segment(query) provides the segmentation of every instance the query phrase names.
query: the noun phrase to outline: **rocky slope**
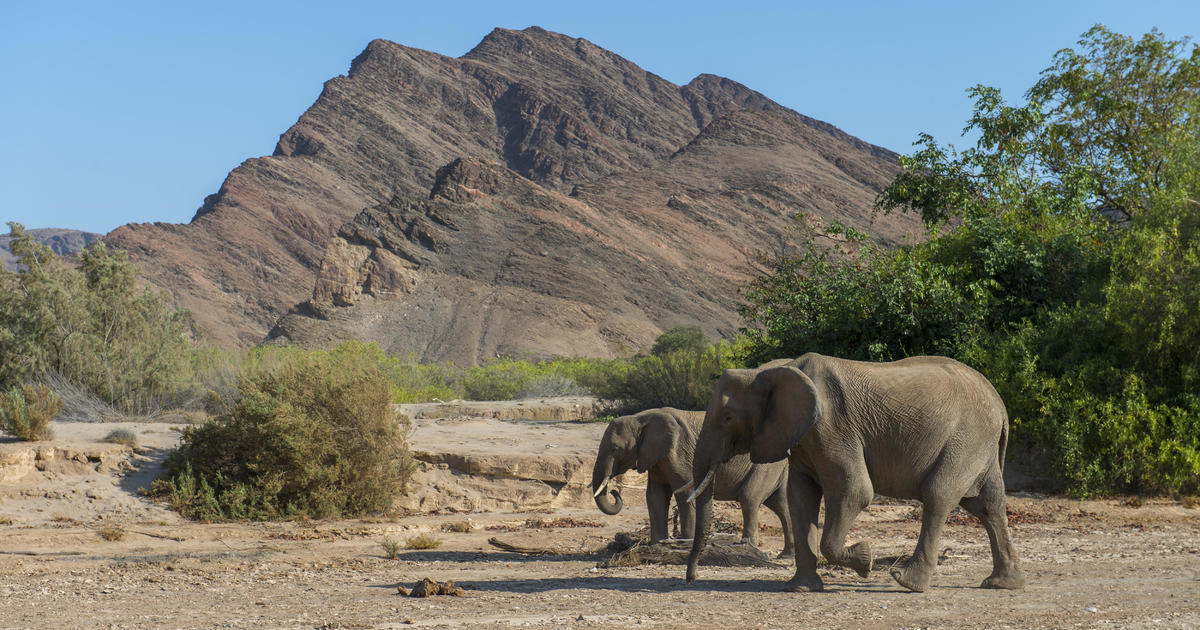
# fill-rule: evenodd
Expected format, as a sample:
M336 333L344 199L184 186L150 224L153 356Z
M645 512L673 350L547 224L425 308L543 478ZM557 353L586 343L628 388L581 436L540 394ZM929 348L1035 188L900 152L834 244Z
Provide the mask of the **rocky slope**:
M136 254L150 282L173 292L217 342L233 345L257 344L284 313L271 335L311 343L353 336L381 341L394 352L471 362L497 354L603 354L641 348L662 329L680 323L700 323L712 334L735 330L735 290L751 271L749 253L783 239L796 211L850 219L886 242L916 227L895 219L868 225L869 201L896 170L895 156L793 112L735 82L705 74L680 87L588 42L534 28L521 31L495 30L462 58L451 58L377 39L352 63L348 75L331 79L313 106L280 139L273 156L249 160L234 170L188 225L124 225L105 239Z
M742 112L719 118L679 152L656 167L600 179L563 196L492 162L462 158L441 169L428 198L401 196L363 212L339 231L327 250L312 298L281 319L270 336L317 345L351 337L378 342L392 353L467 364L502 355L542 357L561 355L611 356L649 346L660 332L678 324L699 324L711 336L729 336L738 328L738 290L753 273L756 252L793 239L797 210L894 238L911 227L904 217L870 217L868 209L875 191L891 178L887 154L844 155L848 136L792 112Z
M75 253L99 239L103 235L78 230L54 228L40 228L26 230L37 242L47 245L57 254L61 256ZM16 258L12 254L9 244L11 239L10 235L0 235L0 264L4 269L15 270L16 266Z

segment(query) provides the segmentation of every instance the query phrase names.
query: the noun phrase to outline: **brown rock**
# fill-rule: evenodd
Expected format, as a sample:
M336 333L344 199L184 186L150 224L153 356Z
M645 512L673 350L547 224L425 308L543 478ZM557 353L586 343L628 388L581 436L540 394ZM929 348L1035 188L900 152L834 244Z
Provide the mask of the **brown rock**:
M705 74L679 87L590 42L532 28L521 31L496 29L471 51L456 59L376 39L353 62L347 75L330 79L317 100L281 138L273 155L248 160L233 170L187 225L129 224L111 232L104 240L134 253L149 283L172 292L214 341L227 345L255 345L278 322L273 334L309 344L353 337L379 341L392 352L471 363L500 354L610 355L645 348L663 330L679 324L699 324L711 335L732 333L738 326L735 289L754 272L753 253L787 240L794 213L845 219L889 243L918 224L895 217L869 222L870 200L897 170L895 155L786 109L736 82Z
M411 597L429 597L440 593L440 584L429 578L424 578L414 586L410 594Z

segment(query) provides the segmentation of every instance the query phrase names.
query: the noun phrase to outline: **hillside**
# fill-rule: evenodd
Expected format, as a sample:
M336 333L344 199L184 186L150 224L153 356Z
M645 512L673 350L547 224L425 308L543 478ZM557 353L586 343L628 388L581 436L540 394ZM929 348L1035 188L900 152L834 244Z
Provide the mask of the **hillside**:
M349 74L329 80L317 101L282 135L273 155L244 161L204 203L189 225L130 224L107 235L109 243L135 252L149 282L172 292L217 343L243 346L257 343L279 322L272 335L310 344L351 334L379 340L395 352L472 361L498 353L609 353L641 348L661 330L679 323L699 323L712 334L735 330L735 288L749 276L751 252L787 239L786 229L796 211L849 219L886 243L916 226L893 218L870 224L870 200L896 170L895 155L788 110L736 82L705 74L680 87L588 42L534 28L517 31L496 29L460 59L375 40L352 62ZM335 308L332 286L358 283L357 246L403 258L405 248L427 251L403 269L412 290L397 299L396 288L344 288L368 296ZM455 163L506 183L479 197L453 199L436 182L437 173L455 174ZM390 220L414 227L381 248L371 244L360 224ZM429 212L458 218L455 229L429 218ZM420 240L423 229L441 249L431 250Z
M52 251L61 256L75 253L99 239L102 235L78 230L55 228L39 228L26 230L35 240L50 247ZM9 245L11 238L8 234L0 235L0 263L5 269L12 270L16 269L16 258L12 254Z

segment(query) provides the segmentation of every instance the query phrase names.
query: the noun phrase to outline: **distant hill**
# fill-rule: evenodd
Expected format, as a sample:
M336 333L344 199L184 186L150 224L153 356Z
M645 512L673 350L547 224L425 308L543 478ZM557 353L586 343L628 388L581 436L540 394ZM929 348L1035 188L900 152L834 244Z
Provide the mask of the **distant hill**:
M705 74L680 87L588 42L533 27L522 31L496 29L460 59L375 40L352 62L349 74L330 80L313 106L280 139L273 156L246 160L186 225L131 223L104 237L109 243L133 251L151 283L171 291L217 342L245 346L270 337L312 344L354 337L378 341L393 352L469 363L501 354L612 354L646 348L661 331L678 324L700 324L711 336L736 331L737 289L754 273L753 252L786 243L797 212L848 222L888 244L919 230L908 216L870 217L871 200L898 170L895 154L792 111L733 81Z
M37 242L47 245L58 255L67 255L79 252L85 247L100 239L102 235L78 230L51 228L27 229ZM0 235L0 259L5 269L12 270L16 269L16 258L12 255L9 244L12 238L7 234Z

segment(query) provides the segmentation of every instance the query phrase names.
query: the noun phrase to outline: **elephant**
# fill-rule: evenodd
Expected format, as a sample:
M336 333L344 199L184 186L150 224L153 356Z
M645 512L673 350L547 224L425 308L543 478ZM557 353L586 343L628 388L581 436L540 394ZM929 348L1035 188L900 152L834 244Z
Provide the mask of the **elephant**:
M873 566L873 554L867 541L845 547L848 530L876 493L895 498L920 500L923 505L921 532L913 555L891 571L892 578L911 591L926 591L936 566L940 531L956 503L981 520L990 541L993 570L980 586L988 588L1021 589L1025 583L1008 529L1003 471L1008 435L1008 416L1002 399L984 376L960 362L945 357L919 356L892 362L861 362L808 353L794 360L778 360L756 369L727 370L717 379L693 458L693 478L702 480L689 498L696 499L698 524L685 578L694 582L698 557L705 543L713 493L708 481L716 465L746 453L754 463L789 461L788 500L796 544L795 575L785 584L788 591L821 591L825 588L816 571L818 549L830 564L849 567L865 578ZM818 512L823 496L826 519L818 541Z
M673 493L678 507L680 531L682 538L692 538L695 528L693 505L684 500L691 487L692 457L705 412L686 411L665 407L616 418L608 426L600 442L592 478L592 486L595 502L602 512L613 516L622 510L623 502L612 481L614 477L634 468L647 475L646 501L649 513L652 542L668 539L668 510ZM758 544L759 507L764 504L780 518L786 544L780 557L792 556L793 550L792 529L787 501L787 463L782 461L759 465L752 464L746 454L732 458L716 468L713 494L717 500L737 500L741 505L743 520L742 541L754 545Z

